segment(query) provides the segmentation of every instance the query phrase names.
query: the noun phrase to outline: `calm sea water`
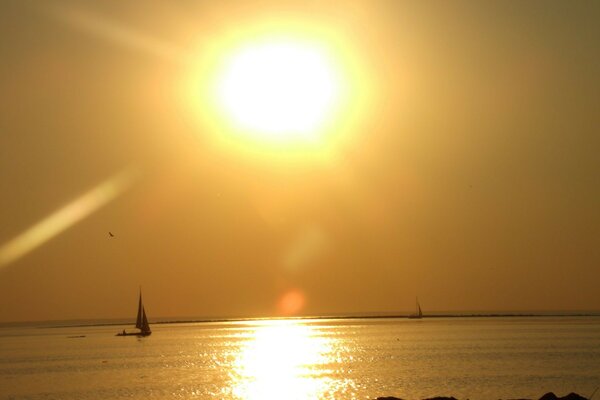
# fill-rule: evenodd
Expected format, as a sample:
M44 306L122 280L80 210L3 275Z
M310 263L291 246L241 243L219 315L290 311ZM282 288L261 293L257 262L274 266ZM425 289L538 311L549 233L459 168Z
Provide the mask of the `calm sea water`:
M238 322L154 325L151 338L114 337L123 326L54 328L0 328L0 399L211 399L372 399L378 396L396 396L412 400L441 395L452 395L461 399L538 398L548 390L563 395L573 391L588 397L600 383L600 317L520 317L516 318L441 318L417 320L397 319L366 319Z

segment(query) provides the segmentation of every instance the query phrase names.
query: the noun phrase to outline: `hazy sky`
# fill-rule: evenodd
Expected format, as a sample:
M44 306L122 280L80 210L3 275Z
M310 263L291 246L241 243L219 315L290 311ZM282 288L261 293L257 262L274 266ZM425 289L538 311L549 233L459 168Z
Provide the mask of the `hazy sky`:
M127 317L135 315L138 286L142 285L149 317L282 316L286 297L298 314L412 311L417 295L424 310L600 310L600 3L593 1L464 2L460 1L272 2L113 2L2 1L0 13L0 321ZM265 155L259 147L223 146L218 125L201 123L206 109L193 102L191 82L202 81L202 68L193 69L225 36L270 17L283 25L289 20L331 33L368 86L359 102L361 117L327 153L295 153L289 149Z

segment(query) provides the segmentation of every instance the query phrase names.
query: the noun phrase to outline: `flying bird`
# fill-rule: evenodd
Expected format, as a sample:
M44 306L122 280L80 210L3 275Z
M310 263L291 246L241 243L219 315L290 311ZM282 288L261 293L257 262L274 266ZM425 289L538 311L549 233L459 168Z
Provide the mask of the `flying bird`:
M114 234L113 233L109 231L109 233L108 231L109 237L114 237Z

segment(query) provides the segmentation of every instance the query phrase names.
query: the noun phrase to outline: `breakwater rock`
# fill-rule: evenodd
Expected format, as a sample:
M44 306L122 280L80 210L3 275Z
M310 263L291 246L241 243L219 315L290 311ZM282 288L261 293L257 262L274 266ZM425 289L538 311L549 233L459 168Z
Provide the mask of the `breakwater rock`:
M553 392L550 392L545 394L538 400L589 400L584 397L576 393L569 393L568 395L561 397L556 396Z
M588 400L588 399L576 393L569 393L567 396L559 397L552 392L548 392L538 399L541 400ZM454 397L450 397L440 396L441 397L436 397L424 399L422 400L458 400ZM377 397L377 400L404 400L397 397L389 396L387 397ZM521 400L534 400L532 399L518 399Z

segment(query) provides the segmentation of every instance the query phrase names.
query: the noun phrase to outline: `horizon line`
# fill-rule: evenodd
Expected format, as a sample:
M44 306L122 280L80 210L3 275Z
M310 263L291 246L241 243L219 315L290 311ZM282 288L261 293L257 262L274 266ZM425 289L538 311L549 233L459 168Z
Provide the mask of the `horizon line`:
M159 317L153 318L152 324L212 323L227 322L240 322L274 320L315 320L368 319L409 319L410 313L378 312L365 312L363 313L336 313L317 315L276 316L252 317L235 316L227 317L222 316L216 317ZM490 318L513 317L600 317L600 310L579 310L559 311L475 311L443 312L439 311L423 314L423 319L434 318ZM33 326L41 324L40 328L86 327L99 326L114 326L127 324L132 321L132 317L118 317L116 318L85 318L15 321L0 322L0 328L14 326ZM49 325L53 323L60 325Z

